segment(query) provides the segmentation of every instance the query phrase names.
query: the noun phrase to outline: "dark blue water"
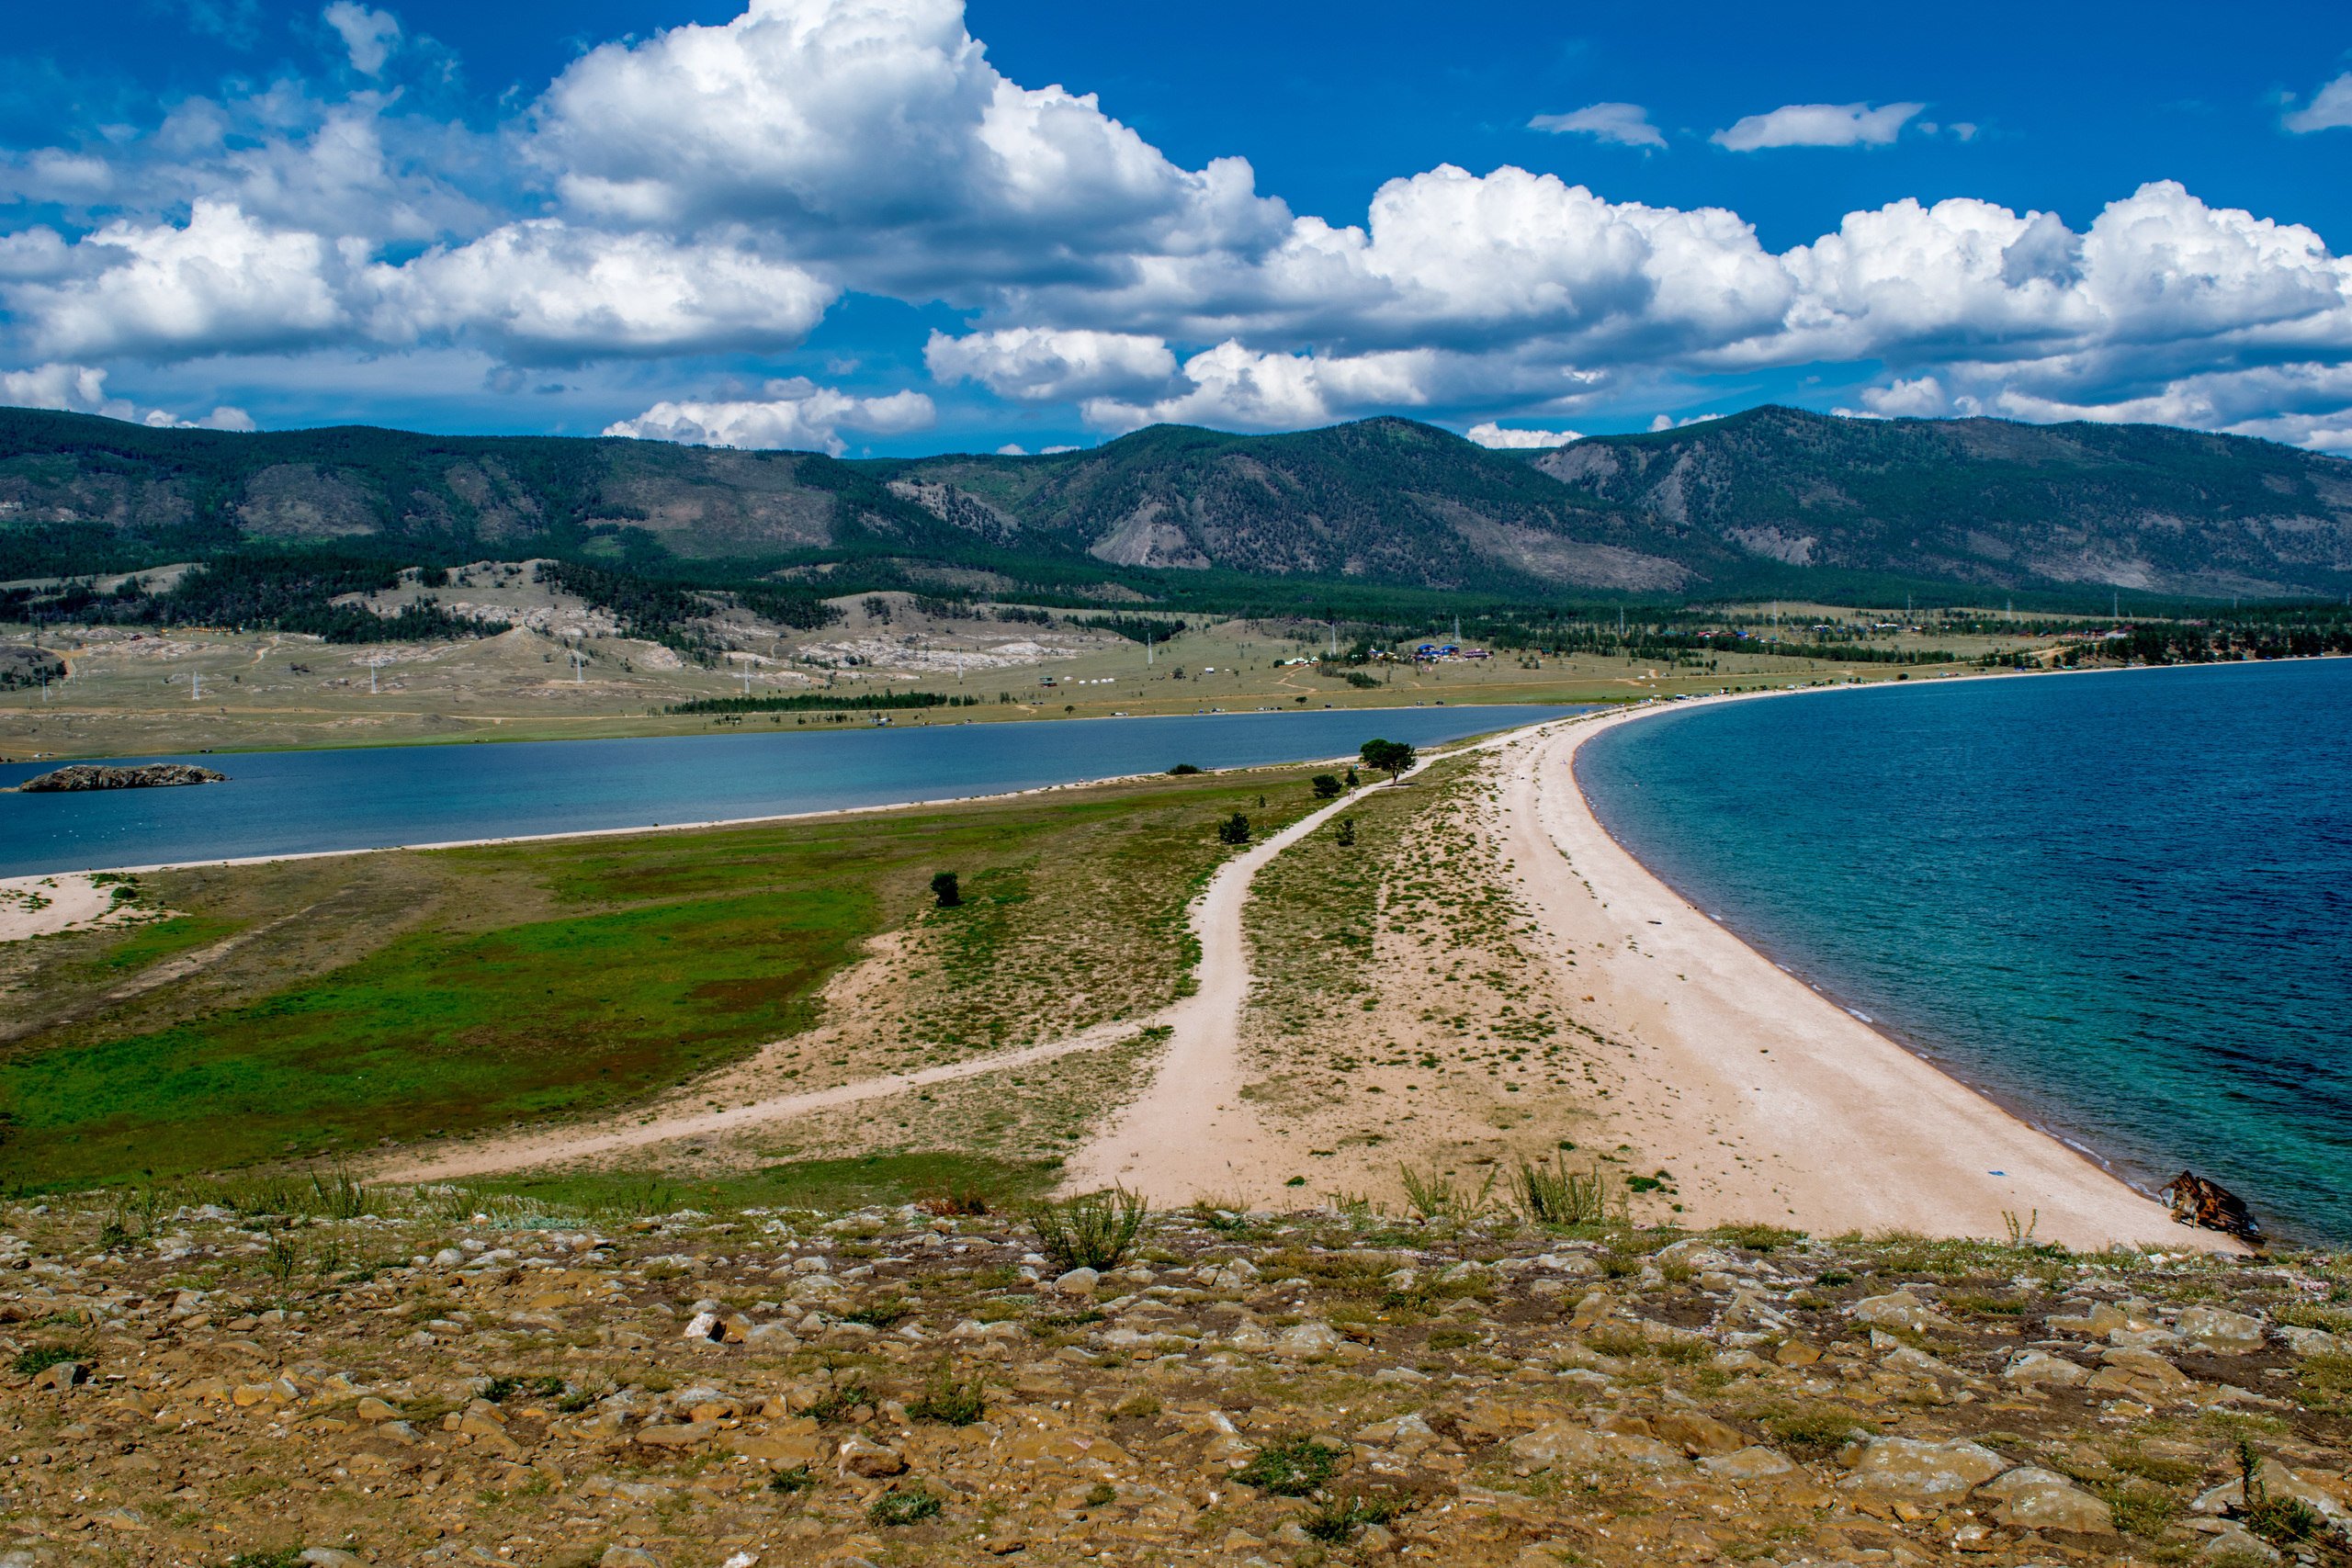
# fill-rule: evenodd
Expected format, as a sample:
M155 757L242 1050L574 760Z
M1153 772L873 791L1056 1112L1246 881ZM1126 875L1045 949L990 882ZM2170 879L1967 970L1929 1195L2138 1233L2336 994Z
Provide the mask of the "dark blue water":
M977 795L1165 769L1182 761L1211 769L1297 761L1351 753L1375 736L1426 746L1582 710L1503 705L1429 707L743 734L700 737L261 753L186 758L229 773L230 784L169 789L0 795L0 875L722 819ZM56 764L0 766L0 784L14 784Z
M1578 773L1611 832L1686 897L1786 966L1955 1073L2091 1149L2149 1189L2188 1166L2246 1196L2277 1232L2339 1244L2352 1239L2352 660L1852 688L1667 715L1622 727L1580 749Z

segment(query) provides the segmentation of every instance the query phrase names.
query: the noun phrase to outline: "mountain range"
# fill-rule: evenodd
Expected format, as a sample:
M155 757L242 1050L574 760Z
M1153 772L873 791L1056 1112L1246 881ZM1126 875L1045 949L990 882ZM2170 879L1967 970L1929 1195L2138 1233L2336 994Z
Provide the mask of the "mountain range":
M1124 583L1144 596L1187 573L1479 592L1537 599L1614 592L1687 599L1833 592L1863 581L1904 581L1994 591L2114 588L2179 597L2338 595L2352 588L2352 463L2267 442L2155 426L1835 418L1769 405L1668 432L1585 438L1545 451L1490 451L1441 428L1394 417L1259 437L1160 425L1069 454L842 460L813 453L732 451L609 438L435 436L361 427L254 434L161 430L70 412L0 410L0 574L120 570L267 541L444 560L560 553L641 564L717 562L799 575L866 560L1027 584Z

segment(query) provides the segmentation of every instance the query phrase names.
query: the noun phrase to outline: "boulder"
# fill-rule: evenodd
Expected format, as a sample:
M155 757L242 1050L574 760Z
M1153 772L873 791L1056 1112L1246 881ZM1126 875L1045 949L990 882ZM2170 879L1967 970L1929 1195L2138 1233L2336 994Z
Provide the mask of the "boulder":
M1679 1450L1650 1437L1623 1433L1595 1431L1577 1423L1558 1420L1514 1438L1508 1445L1517 1473L1531 1474L1546 1468L1584 1469L1618 1465L1654 1470L1679 1470L1687 1467L1687 1461Z
M854 1436L843 1440L837 1450L837 1468L841 1473L869 1479L881 1479L903 1474L909 1467L906 1459L896 1450L863 1438Z
M1854 1320L1878 1328L1897 1329L1922 1335L1932 1329L1952 1329L1959 1326L1908 1291L1903 1290L1860 1300L1849 1310Z
M1657 1437L1679 1446L1686 1454L1693 1458L1730 1454L1746 1446L1746 1440L1737 1431L1722 1422L1695 1411L1670 1410L1656 1417L1651 1424Z
M2072 1387L2082 1384L2091 1375L2086 1370L2072 1360L2040 1350L2027 1349L2015 1353L2002 1373L2004 1379L2027 1387L2048 1386Z
M2020 1467L2006 1472L1982 1486L1983 1495L1998 1499L1996 1516L2001 1523L2021 1529L2052 1529L2092 1534L2114 1534L2114 1525L2109 1506L2056 1472L2032 1467Z
M2228 1354L2245 1354L2261 1350L2267 1337L2266 1326L2260 1319L2240 1313L2199 1304L2183 1310L2174 1326L2176 1334L2184 1341L2211 1351Z
M1745 1483L1769 1479L1792 1472L1796 1466L1775 1450L1758 1445L1699 1460L1699 1469L1713 1479L1734 1483Z
M1879 1436L1869 1439L1853 1460L1851 1472L1842 1484L1853 1488L1914 1498L1948 1497L1963 1495L2000 1473L2007 1466L1998 1454L1973 1442L1957 1438L1939 1442Z
M1091 1296L1098 1287L1101 1278L1098 1271L1091 1268L1080 1267L1067 1271L1054 1280L1051 1288L1058 1293L1069 1295Z

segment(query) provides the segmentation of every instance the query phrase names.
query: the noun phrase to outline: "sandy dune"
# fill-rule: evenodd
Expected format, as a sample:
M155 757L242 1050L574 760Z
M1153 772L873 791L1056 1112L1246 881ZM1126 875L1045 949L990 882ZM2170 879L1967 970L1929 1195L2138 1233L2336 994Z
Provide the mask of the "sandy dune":
M0 878L0 942L11 942L94 925L112 918L120 919L132 912L127 908L118 914L114 887L96 884L88 873L59 873Z

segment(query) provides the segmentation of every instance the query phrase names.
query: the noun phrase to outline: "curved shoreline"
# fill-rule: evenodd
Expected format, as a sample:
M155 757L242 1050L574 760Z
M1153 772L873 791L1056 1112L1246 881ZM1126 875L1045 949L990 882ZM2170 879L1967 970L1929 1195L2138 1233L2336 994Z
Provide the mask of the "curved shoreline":
M1530 880L1553 930L1584 963L1575 971L1595 995L1596 1014L1632 1046L1632 1117L1647 1156L1671 1160L1695 1222L1782 1219L1817 1231L1897 1229L1998 1238L2011 1217L2039 1224L2038 1237L2083 1248L2120 1243L2168 1248L2231 1247L2221 1234L2188 1230L2072 1142L2033 1124L1854 1013L1698 908L1611 835L1575 774L1574 755L1585 740L1615 726L1688 705L1657 704L1561 726L1546 733L1507 793L1535 817L1565 874ZM1714 703L1795 694L1785 690L1701 700Z

